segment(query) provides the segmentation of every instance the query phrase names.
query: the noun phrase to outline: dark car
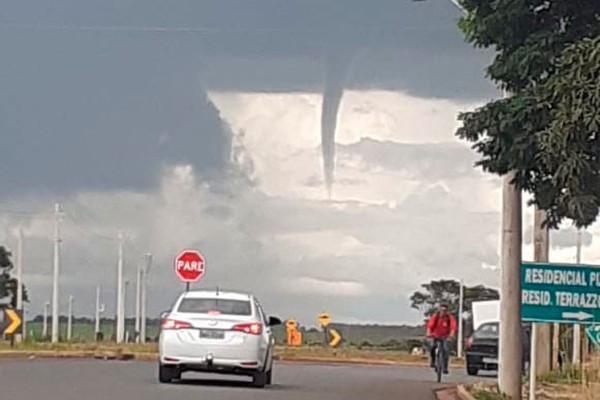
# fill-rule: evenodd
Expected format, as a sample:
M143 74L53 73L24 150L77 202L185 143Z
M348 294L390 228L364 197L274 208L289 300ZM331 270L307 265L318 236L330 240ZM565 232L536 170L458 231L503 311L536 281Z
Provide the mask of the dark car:
M483 370L488 371L495 371L498 369L499 345L499 322L489 322L481 325L466 341L466 367L468 375L477 375L479 371ZM524 324L523 329L523 372L529 359L529 335L530 327Z

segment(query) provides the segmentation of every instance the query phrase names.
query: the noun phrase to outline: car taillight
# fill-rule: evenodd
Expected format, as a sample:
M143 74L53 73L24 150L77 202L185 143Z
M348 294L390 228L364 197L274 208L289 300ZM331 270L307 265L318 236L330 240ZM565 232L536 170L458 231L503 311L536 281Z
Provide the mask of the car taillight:
M262 325L259 323L246 323L244 324L240 324L233 327L232 330L237 331L244 332L250 334L258 335L262 333Z
M164 330L175 330L192 328L192 325L189 323L184 321L180 321L172 319L167 318L162 321L161 328Z
M467 338L465 345L466 349L469 350L472 346L474 341L474 337L473 336L469 336L471 337Z

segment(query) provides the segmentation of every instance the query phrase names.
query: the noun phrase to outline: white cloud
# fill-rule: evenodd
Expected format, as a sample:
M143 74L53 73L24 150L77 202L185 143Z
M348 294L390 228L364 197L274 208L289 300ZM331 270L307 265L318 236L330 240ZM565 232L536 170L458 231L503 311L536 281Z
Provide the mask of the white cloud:
M155 257L151 277L150 310L155 314L166 308L182 287L173 273L173 257L184 247L200 248L207 260L207 274L200 287L218 286L256 292L271 312L312 322L325 305L334 318L393 322L419 322L421 317L409 309L407 297L424 282L439 277L462 277L469 283L497 284L498 274L481 268L482 264L498 264L499 181L470 170L473 154L453 138L456 110L467 106L436 100L413 99L404 95L377 92L349 93L344 99L341 121L339 159L334 200L325 200L322 185L318 127L320 98L310 94L247 94L213 93L209 95L234 131L233 168L225 181L209 185L198 178L201 174L184 164L164 170L160 187L155 191L85 191L64 197L62 290L64 304L68 293L75 293L78 312L92 314L94 284L102 285L109 313L114 309L114 283L116 279L117 230L124 229L129 239L126 244L126 274L131 280L144 252L151 251ZM52 220L51 207L54 199L38 195L7 202L2 208L44 210L44 216L26 220L26 274L37 313L50 294ZM18 220L3 216L0 241L14 243L11 232Z
M291 282L283 282L291 293L309 296L312 295L317 295L329 297L362 297L370 294L368 290L364 284L358 282L338 281L334 281L330 282L308 277L303 277Z

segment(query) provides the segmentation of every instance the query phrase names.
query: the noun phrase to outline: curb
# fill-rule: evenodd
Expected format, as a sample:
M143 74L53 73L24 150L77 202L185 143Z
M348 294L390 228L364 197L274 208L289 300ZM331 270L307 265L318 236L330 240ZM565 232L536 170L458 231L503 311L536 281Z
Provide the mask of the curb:
M457 389L457 393L460 399L463 400L476 400L474 396L471 395L465 387L464 385L458 385L456 389Z

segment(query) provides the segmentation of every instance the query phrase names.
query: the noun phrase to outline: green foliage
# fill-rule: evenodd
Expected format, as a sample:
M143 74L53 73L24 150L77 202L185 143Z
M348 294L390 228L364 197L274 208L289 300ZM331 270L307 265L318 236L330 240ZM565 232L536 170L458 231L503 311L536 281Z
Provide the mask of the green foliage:
M488 77L510 92L510 98L493 101L472 112L460 114L463 125L456 133L458 137L473 143L473 148L482 156L476 164L488 172L503 175L511 171L515 172L515 184L520 188L533 194L533 203L548 212L548 223L555 228L564 218L573 219L577 226L588 226L597 219L600 202L600 147L599 143L600 107L600 2L596 0L460 0L467 13L458 23L468 41L477 47L494 48L498 53L487 71Z
M437 281L432 281L421 286L424 291L417 291L410 297L411 307L422 311L425 316L427 317L434 313L439 305L443 303L447 304L450 313L457 314L459 310L460 282L453 280L439 280ZM471 311L473 301L495 300L499 299L499 294L497 290L480 285L470 287L464 286L463 307L463 311Z
M4 246L0 246L0 309L9 308L15 308L16 306L18 281L17 283L17 278L11 277L10 273L13 268L12 260L10 259L11 253L6 250ZM23 301L28 302L28 294L23 285Z

